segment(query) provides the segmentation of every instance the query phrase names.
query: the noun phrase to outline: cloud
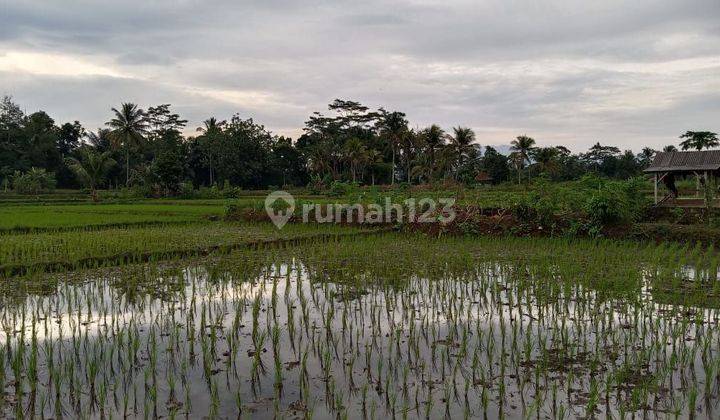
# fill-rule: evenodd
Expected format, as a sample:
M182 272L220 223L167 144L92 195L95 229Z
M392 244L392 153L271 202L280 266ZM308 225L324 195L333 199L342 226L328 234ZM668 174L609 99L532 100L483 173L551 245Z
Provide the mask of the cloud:
M254 118L276 132L297 137L309 113L323 109L335 98L356 99L370 106L405 111L413 125L472 126L483 144L506 144L516 135L526 133L535 137L540 144L565 144L579 151L598 141L638 150L645 145L656 147L675 141L678 134L688 129L718 129L716 93L720 87L720 4L715 0L653 0L585 2L566 0L462 0L450 1L419 0L355 2L346 0L156 1L99 2L88 0L53 2L27 0L5 2L0 9L0 93L9 93L28 109L44 109L61 121L78 119L93 129L109 118L109 107L131 100L146 106L170 102L195 127L211 115L226 119L236 112Z

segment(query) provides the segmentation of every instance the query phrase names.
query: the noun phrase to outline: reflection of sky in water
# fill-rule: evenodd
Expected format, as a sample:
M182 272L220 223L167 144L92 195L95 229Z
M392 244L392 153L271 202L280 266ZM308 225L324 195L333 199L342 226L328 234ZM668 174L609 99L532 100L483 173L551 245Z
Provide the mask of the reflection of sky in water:
M687 308L654 302L649 281L644 281L641 293L642 307L600 297L598 292L582 286L566 287L547 278L541 283L527 281L533 276L528 270L500 264L482 264L460 276L437 279L409 276L406 284L396 287L376 285L373 278L353 278L365 289L339 283L310 281L319 276L334 280L333 274L292 261L267 267L258 275L236 274L212 278L204 268L182 270L180 290L163 300L143 294L132 300L102 277L77 285L61 284L54 296L29 296L21 304L6 306L0 312L0 341L15 349L24 329L24 341L28 345L34 327L40 349L40 383L48 384L47 354L52 353L58 361L79 357L84 399L88 397L86 360L96 359L119 401L127 394L144 412L146 397L144 377L150 358L151 335L158 345L158 411L167 416L170 397L169 377L183 388L174 398L192 400L192 416L209 414L213 406L204 373L201 341L216 332L216 351L210 363L219 403L218 415L235 415L237 392L253 417L274 417L274 403L286 414L289 405L301 399L299 367L286 368L284 363L299 362L306 351L310 402L317 418L335 418L321 364L329 356L335 397L343 401L351 418L361 412L362 384L368 384L367 404L375 403L377 415L385 415L390 392L396 399L396 410L405 403L415 416L425 416L426 402L432 397L431 417L446 415L443 399L452 394L449 410L451 417L482 414L482 391L488 391L487 410L497 417L499 384L504 381L507 393L504 414L513 417L526 415L537 390L519 379L532 382L523 372L533 365L511 365L501 378L499 363L502 354L513 354L526 364L538 362L541 346L568 357L566 364L577 371L568 397L565 371L548 371L556 387L556 399L570 407L570 415L582 415L592 376L587 362L576 362L598 353L598 362L606 367L617 366L626 356L635 367L641 349L655 348L661 336L671 344L657 347L653 357L670 358L668 348L685 349L687 371L672 369L664 374L662 383L670 393L686 394L678 388L692 370L699 385L704 383L701 358L692 346L701 337L716 338L716 324L693 324L699 310L693 309L692 319L682 314ZM253 358L246 353L252 349L253 304L259 301L258 332L266 335L260 359L266 369L254 393L251 379ZM272 328L276 324L280 331L278 350L284 378L281 399L275 400ZM138 366L124 372L120 360L128 349L127 338L136 334L140 341ZM543 415L553 416L549 395L543 395L539 406ZM717 310L703 308L698 314L710 322L717 318ZM673 404L671 397L654 397L665 410ZM704 407L706 415L718 400L715 390ZM643 372L658 372L665 364L654 361ZM124 408L116 402L108 406L109 412L121 415ZM75 415L70 404L62 403L65 416ZM683 275L694 278L692 267L683 267ZM393 369L390 379L377 373ZM402 391L407 376L408 395ZM288 339L292 328L295 340Z

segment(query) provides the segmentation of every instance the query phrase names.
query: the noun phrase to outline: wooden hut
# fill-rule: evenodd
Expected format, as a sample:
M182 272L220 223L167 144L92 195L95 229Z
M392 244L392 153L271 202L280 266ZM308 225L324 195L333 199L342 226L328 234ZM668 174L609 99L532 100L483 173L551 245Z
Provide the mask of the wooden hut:
M479 171L475 177L475 181L482 184L488 184L493 182L493 179L487 172L483 171Z
M706 205L703 198L699 198L701 194L701 185L706 184L711 178L716 178L720 173L720 150L706 151L664 152L658 152L649 167L643 172L654 175L654 200L656 205L662 204L683 207L694 207ZM659 194L659 184L667 185L667 180L688 176L696 178L696 193L695 198L683 199L671 191L660 200Z

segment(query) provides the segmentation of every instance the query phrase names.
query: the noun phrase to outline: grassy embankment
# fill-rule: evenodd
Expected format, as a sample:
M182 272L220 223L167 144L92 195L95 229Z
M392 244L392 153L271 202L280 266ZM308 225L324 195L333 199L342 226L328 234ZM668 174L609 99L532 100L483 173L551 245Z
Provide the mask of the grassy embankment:
M115 204L53 204L0 204L0 275L5 277L35 272L70 270L78 268L121 264L205 254L261 244L279 243L313 237L324 237L356 233L362 229L347 229L330 225L288 225L281 231L268 223L234 223L221 221L228 200L161 200L153 201L143 200L137 203ZM237 205L258 205L257 199L237 199L231 201Z

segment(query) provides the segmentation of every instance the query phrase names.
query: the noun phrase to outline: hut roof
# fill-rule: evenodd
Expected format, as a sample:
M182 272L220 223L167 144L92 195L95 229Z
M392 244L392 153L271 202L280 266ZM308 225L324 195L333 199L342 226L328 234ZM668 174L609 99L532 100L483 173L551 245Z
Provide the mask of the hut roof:
M474 179L478 182L489 182L493 181L493 179L487 172L481 171L480 172L479 171Z
M647 173L666 172L672 171L677 172L710 171L715 171L720 170L720 150L712 150L710 151L663 152L658 152L649 167L643 171Z

